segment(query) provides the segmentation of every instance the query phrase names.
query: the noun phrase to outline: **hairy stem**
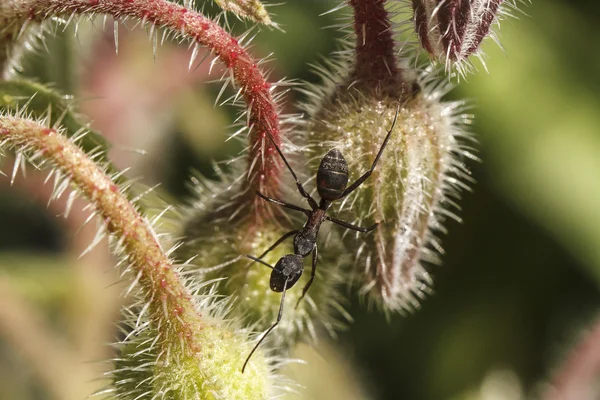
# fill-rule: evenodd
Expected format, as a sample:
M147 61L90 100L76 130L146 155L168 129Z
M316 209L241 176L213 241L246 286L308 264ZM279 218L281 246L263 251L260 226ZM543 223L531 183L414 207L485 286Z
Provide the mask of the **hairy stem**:
M272 94L273 87L266 79L257 63L239 43L237 39L233 37L215 22L199 13L172 2L163 0L9 0L0 4L0 21L21 21L22 25L58 17L68 18L86 14L103 14L110 15L117 19L134 18L171 31L198 44L209 47L225 66L230 69L234 81L241 89L240 94L248 105L249 121L257 126L250 135L250 147L247 178L244 189L254 189L271 196L277 196L279 191L279 181L282 165L272 144L266 136L265 129L269 129L277 144L281 143L277 105ZM258 216L264 215L269 203L255 200L254 190L247 190L247 196L252 199L253 209Z
M371 89L375 88L383 91L394 90L398 87L398 83L401 78L397 64L392 35L391 24L388 13L385 9L386 0L350 0L349 2L354 11L354 28L357 38L355 52L355 68L352 74L352 78L357 81L357 85L363 89Z
M18 149L25 149L31 153L35 159L42 157L50 162L95 206L96 212L105 222L107 230L117 238L126 255L132 272L147 295L151 320L164 336L164 342L168 344L181 343L194 352L199 350L194 341L194 331L200 327L201 319L189 295L182 284L170 261L161 247L152 228L121 192L118 186L78 147L58 131L44 126L38 122L9 116L1 116L0 121L0 144L5 143Z

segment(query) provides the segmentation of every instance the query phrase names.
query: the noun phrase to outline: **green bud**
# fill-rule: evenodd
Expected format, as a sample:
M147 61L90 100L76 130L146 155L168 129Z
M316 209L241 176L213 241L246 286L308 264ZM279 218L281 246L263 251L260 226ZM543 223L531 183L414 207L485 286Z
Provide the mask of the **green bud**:
M198 198L191 208L187 210L183 229L186 243L180 251L180 259L195 257L191 262L193 273L202 276L204 280L223 279L218 288L219 294L232 298L232 314L243 318L254 331L259 332L266 330L275 322L279 311L282 295L270 289L271 268L243 256L247 254L258 257L286 233L302 228L303 221L294 217L290 223L279 210L275 210L275 216L268 221L251 218L250 203L245 206L244 211L237 213L231 218L235 209L240 206L235 200L230 205L223 198L244 198L229 193L235 192L235 188L223 194L220 190L227 182L212 189L214 193L222 193L213 197L206 188L208 184L197 181ZM340 265L344 261L343 252L339 244L335 245L336 239L332 236L329 246L339 250L319 256L315 280L303 300L298 303L303 289L310 279L312 266L312 257L305 258L303 275L294 286L286 290L285 301L282 320L270 334L267 343L280 350L288 350L302 332L307 331L315 338L319 329L324 328L332 334L340 324L336 317L340 314L349 319L342 309L339 288L342 284ZM293 237L291 236L261 259L274 267L282 256L293 253ZM327 241L331 231L324 225L317 245Z
M410 310L418 307L420 298L430 291L431 279L423 264L439 262L439 255L442 251L436 235L444 230L442 223L447 216L458 218L449 209L469 174L459 157L469 155L461 146L460 137L464 135L457 116L458 103L444 103L440 99L445 91L438 86L416 81L386 90L359 91L346 85L338 85L336 91L321 104L315 105L310 111L311 119L306 132L310 149L307 158L313 160L309 166L315 171L323 154L331 148L338 148L348 161L350 177L349 185L370 168L398 112L398 116L389 141L373 173L361 186L341 202L338 217L361 226L379 223L375 231L368 234L347 234L345 242L356 258L355 276L363 294L387 311Z
M262 353L258 353L242 375L241 370L246 354L250 351L251 346L244 334L234 333L229 329L215 324L205 326L196 333L196 341L201 347L195 351L161 353L157 351L160 334L155 330L148 330L137 335L130 335L130 339L120 345L122 355L115 361L115 369L112 373L112 381L117 399L130 400L144 398L167 398L175 400L194 399L238 399L261 400L272 398L274 394L271 385L272 379L271 372Z

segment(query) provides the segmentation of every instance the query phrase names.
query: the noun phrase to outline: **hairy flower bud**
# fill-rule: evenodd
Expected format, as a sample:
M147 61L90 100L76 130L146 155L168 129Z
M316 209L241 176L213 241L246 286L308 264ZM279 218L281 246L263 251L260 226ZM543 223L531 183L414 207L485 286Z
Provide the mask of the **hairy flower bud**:
M415 26L421 45L430 55L447 64L460 64L477 51L483 39L490 34L492 25L497 20L503 6L503 0L412 0L414 15Z
M148 324L140 323L134 316L125 329L128 338L123 342L116 345L119 351L119 358L115 360L115 369L110 373L116 400L131 400L143 398L166 398L177 400L200 398L215 398L261 400L275 398L281 391L272 384L275 380L268 362L262 352L257 353L253 364L242 375L241 368L252 345L247 336L223 321L223 311L213 294L212 299L206 296L198 302L206 309L211 309L214 323L204 324L195 334L195 340L201 347L200 351L179 352L175 343L170 347L173 351L160 353L160 333L153 329L144 328ZM137 323L142 329L134 328Z
M337 148L342 152L349 165L350 176L349 185L370 168L398 112L398 116L388 143L373 173L359 188L342 200L337 217L360 226L368 226L380 223L372 233L353 233L345 236L347 246L355 254L356 276L362 292L385 310L410 310L418 307L418 299L430 290L431 279L423 264L436 263L442 250L435 236L444 230L441 224L446 216L457 217L447 209L464 185L461 180L469 174L459 157L465 153L459 141L463 134L456 114L459 103L444 103L439 100L445 92L441 86L418 79L411 84L404 83L396 90L397 96L385 95L376 90L359 92L345 84L337 85L334 93L311 111L312 117L307 129L312 167L317 168L319 159L329 148ZM386 88L387 93L394 93L393 88Z
M183 218L183 233L187 241L180 252L180 257L195 257L191 263L195 273L201 275L206 279L224 279L219 288L219 293L234 299L232 314L241 316L256 331L266 330L276 321L282 295L270 289L271 268L243 256L247 254L258 257L286 233L301 228L303 222L296 218L290 223L278 209L274 209L274 214L270 220L256 221L241 201L247 201L246 196L236 196L237 185L231 186L228 177L222 177L224 182L220 185L201 180L195 180L196 199ZM336 254L335 258L319 255L317 274L305 298L295 307L311 274L311 257L304 258L304 273L293 287L287 289L282 320L268 337L273 348L286 347L294 343L299 333L307 330L314 338L317 328L324 328L332 334L339 323L332 319L332 315L342 312L338 290L340 286L339 267L344 258ZM261 259L273 267L283 255L294 253L291 236ZM322 235L327 237L327 228L323 227ZM340 246L331 245L341 253Z

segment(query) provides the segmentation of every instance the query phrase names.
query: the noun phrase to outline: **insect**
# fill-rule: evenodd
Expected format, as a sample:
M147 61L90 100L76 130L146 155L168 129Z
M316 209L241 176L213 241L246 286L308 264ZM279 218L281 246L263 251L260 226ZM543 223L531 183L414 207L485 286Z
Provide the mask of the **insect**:
M248 255L244 256L271 268L270 285L271 290L282 293L278 315L274 324L267 329L246 359L242 368L243 373L251 357L270 332L277 326L282 317L286 290L291 289L300 278L304 269L303 259L312 254L312 267L310 279L304 287L301 295L296 304L296 308L306 294L312 284L315 277L318 257L317 236L323 221L329 221L348 229L360 232L366 233L376 228L377 223L367 228L357 226L341 220L326 215L327 211L333 202L343 198L351 193L367 180L374 170L390 138L397 119L399 110L398 106L391 126L374 160L370 169L349 186L347 186L349 178L347 162L341 152L335 148L328 151L321 161L317 174L317 190L321 201L317 202L304 188L297 176L267 128L266 133L294 179L300 195L306 199L311 209L304 208L268 197L257 191L257 195L267 201L292 210L302 212L307 216L307 220L302 229L290 231L281 237L258 257ZM287 254L280 258L274 267L261 259L292 235L293 239L294 254Z

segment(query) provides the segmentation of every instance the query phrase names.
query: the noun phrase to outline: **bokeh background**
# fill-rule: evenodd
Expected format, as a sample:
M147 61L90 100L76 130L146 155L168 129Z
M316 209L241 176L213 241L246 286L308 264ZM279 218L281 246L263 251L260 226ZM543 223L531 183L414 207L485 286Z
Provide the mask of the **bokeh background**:
M443 266L432 267L436 292L414 315L390 317L368 310L352 299L350 310L355 320L335 341L323 340L316 346L301 345L296 355L309 361L310 366L293 366L290 373L306 387L296 399L514 400L537 397L573 346L597 320L600 307L600 63L600 3L590 0L538 0L523 8L518 19L505 20L499 33L504 51L489 39L484 45L488 67L462 81L449 97L471 99L481 162L470 165L478 183L463 198L462 223L449 222ZM0 399L81 399L100 386L98 379L107 367L101 361L113 356L107 344L114 338L122 287L105 243L81 258L77 258L94 238L95 225L80 229L86 215L77 206L67 219L57 218L65 205L47 202L52 187L43 183L44 175L30 169L26 178L18 177L12 188L8 178L0 176ZM69 29L46 41L49 50L25 61L25 74L75 95L81 112L115 145L110 156L120 168L130 167L129 176L142 177L145 184L161 183L161 194L173 202L183 202L189 194L186 185L191 169L214 177L212 162L229 159L243 148L237 141L226 141L227 125L233 120L235 109L213 106L221 85L208 82L207 62L188 74L189 49L166 43L153 60L152 46L143 30L119 27L119 55L115 54L112 22L103 31L101 19L92 26L80 26L77 39ZM274 52L273 76L318 82L310 67L338 48L339 31L320 28L338 23L335 14L318 16L335 5L332 1L300 0L271 8L285 32L264 30L256 37L253 53L262 56ZM303 97L292 91L287 112ZM3 172L11 173L11 160L3 160ZM229 18L240 33L245 25Z

